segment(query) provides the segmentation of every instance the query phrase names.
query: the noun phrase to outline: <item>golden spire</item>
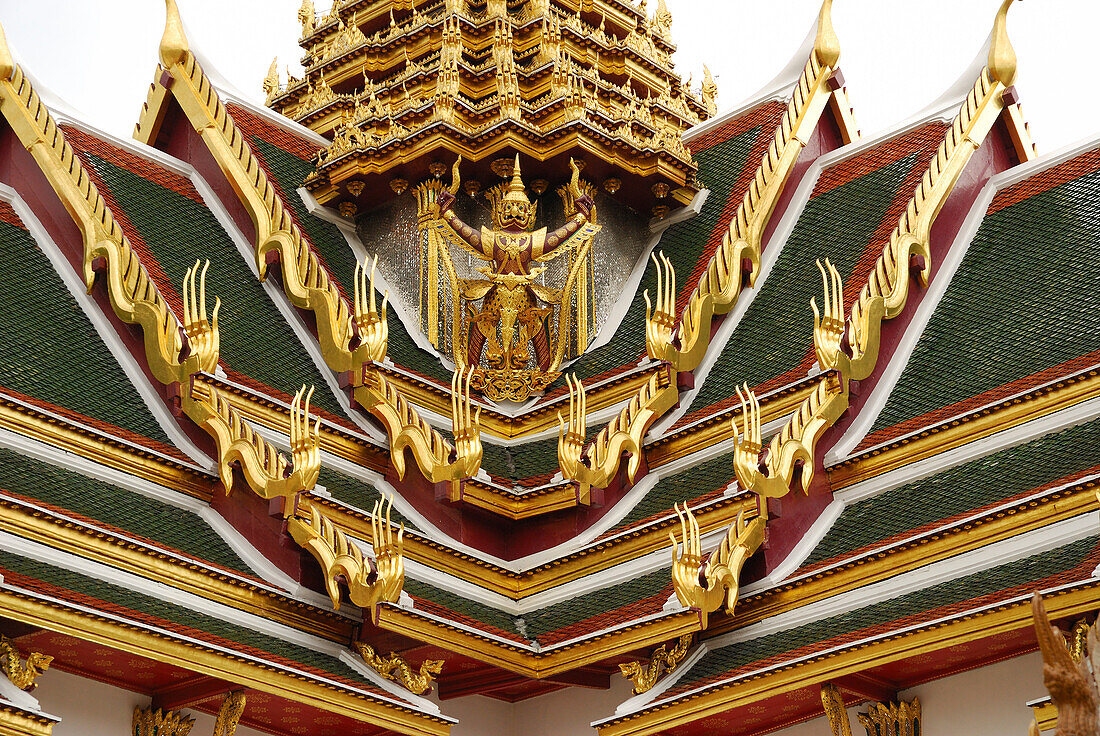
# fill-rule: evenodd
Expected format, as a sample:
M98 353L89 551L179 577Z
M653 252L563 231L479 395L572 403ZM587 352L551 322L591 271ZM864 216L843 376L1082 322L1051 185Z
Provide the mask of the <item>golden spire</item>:
M1014 0L1004 0L995 18L987 64L990 75L993 79L1008 87L1013 85L1016 77L1017 65L1017 58L1013 47L1008 35L1006 22L1008 10Z
M824 0L820 10L814 46L814 52L818 61L822 66L835 67L839 59L841 51L839 41L835 33L832 23L831 16L832 0Z
M14 73L15 64L6 40L6 36L2 25L0 25L0 79L7 80L11 78Z
M164 67L170 68L183 60L189 50L189 47L175 0L166 0L166 8L167 12L166 23L159 50L161 62Z
M519 155L517 152L515 160L512 179L507 188L504 199L509 200L520 200L529 201L525 191L526 188L521 177L521 172Z

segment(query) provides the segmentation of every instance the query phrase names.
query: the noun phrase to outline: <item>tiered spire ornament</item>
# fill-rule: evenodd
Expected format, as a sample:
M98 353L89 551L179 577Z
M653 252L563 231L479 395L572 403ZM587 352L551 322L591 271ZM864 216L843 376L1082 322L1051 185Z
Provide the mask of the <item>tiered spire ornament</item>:
M683 508L675 507L681 526L681 541L677 540L674 534L668 533L673 545L673 560L672 577L675 593L682 605L698 610L702 628L707 629L709 615L725 605L725 612L732 616L738 599L740 574L744 564L764 542L765 518L759 515L746 522L744 512L740 513L718 548L711 553L703 566L700 527L685 503Z
M398 602L404 583L403 543L404 537L404 523L396 533L391 517L393 496L375 503L371 516L372 530L372 542L375 558L373 564L366 559L357 544L331 522L315 505L311 505L308 521L296 512L288 521L288 531L296 542L310 553L321 566L326 588L336 610L340 607L340 580L346 585L350 601L356 606L370 608L384 602Z
M683 132L715 111L712 86L697 95L683 88L671 60L670 15L662 4L652 22L636 23L636 17L600 0L583 12L600 17L591 25L579 13L567 14L546 0L527 0L519 12L503 0L488 0L471 30L463 31L466 3L451 0L420 9L416 3L397 3L388 9L389 23L373 21L357 7L335 13L335 22L313 26L313 8L300 10L306 66L304 80L269 98L269 106L334 141L332 149L318 158L316 171L304 183L321 204L333 207L353 201L366 214L393 195L384 184L398 174L415 140L425 156L464 155L477 180L484 180L499 152L516 150L554 172L573 155L596 159L609 177L629 180L617 196L636 211L649 212L656 201L649 193L653 184L669 187L679 203L689 202L696 192L694 161L679 142ZM343 113L374 98L386 108L355 120L363 129L362 147L337 146ZM573 80L581 75L602 104L578 109ZM523 67L539 68L550 64L551 95L538 80L521 73ZM348 89L347 80L365 77L359 89ZM353 195L351 185L369 184ZM486 59L482 42L492 43ZM620 81L624 72L631 81L625 87ZM342 91L329 89L325 77Z

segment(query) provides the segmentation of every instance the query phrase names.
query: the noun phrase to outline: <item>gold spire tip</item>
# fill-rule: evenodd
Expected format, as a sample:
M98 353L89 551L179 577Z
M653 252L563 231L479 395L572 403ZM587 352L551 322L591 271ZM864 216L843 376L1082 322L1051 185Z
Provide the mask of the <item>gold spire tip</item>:
M183 61L189 49L187 40L177 6L176 0L166 0L166 8L167 14L165 28L159 50L161 62L164 67L169 68Z
M1015 83L1017 68L1017 58L1007 32L1007 13L1014 0L1003 0L995 18L990 46L987 66L991 77L1007 87L1011 86Z
M7 80L11 78L14 73L15 66L2 24L0 24L0 79Z
M832 0L823 0L819 15L817 26L817 31L814 44L814 53L818 61L822 66L835 67L840 57L841 51L839 41L834 30L831 17Z

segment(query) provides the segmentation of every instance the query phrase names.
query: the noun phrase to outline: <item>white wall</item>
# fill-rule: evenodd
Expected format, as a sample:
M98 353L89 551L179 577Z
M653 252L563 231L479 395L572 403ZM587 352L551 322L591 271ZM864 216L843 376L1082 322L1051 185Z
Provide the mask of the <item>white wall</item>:
M983 668L934 681L899 693L902 699L920 698L923 736L1026 736L1034 715L1026 703L1047 694L1042 682L1042 660L1037 652ZM819 718L774 733L778 736L829 736L832 732L828 722L823 715ZM859 707L849 707L849 715L853 733L862 736L865 732L859 724L855 713L866 709Z
M631 684L621 676L613 674L610 690L595 690L573 687L513 704L506 703L483 696L471 696L442 701L441 708L445 714L458 718L460 722L451 730L451 736L595 736L596 732L589 724L593 721L611 716L618 704L631 696Z
M63 719L53 729L53 736L125 736L132 733L132 715L135 707L149 705L149 697L93 680L50 669L39 678L37 689L31 694L39 700L43 711ZM202 713L187 711L197 721L191 732L192 736L206 736L213 731L214 717ZM262 736L257 730L241 727L237 729L237 736Z

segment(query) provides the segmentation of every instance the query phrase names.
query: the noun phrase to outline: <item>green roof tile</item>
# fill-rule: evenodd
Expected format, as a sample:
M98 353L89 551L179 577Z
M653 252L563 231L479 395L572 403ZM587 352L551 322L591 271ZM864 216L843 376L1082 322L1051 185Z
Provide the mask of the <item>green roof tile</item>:
M813 644L993 593L1070 570L1080 564L1097 545L1097 537L1090 537L1053 550L926 588L791 629L717 649L707 654L680 679L672 693L684 691L704 681L761 661Z
M221 359L224 365L277 391L292 395L301 385L314 385L318 389L313 398L314 404L338 416L346 416L310 356L211 212L193 200L96 156L88 154L96 170L122 208L124 215L138 232L164 271L179 290L185 272L199 258L211 260L207 280L209 297L220 296Z
M0 449L0 489L84 516L136 536L146 538L194 557L250 576L254 573L210 526L195 514L111 484L25 456L7 449Z
M663 251L675 267L680 286L684 288L712 233L722 224L721 217L762 129L757 127L699 152L695 157L699 167L699 178L711 190L700 213L689 220L670 226L662 236L657 251ZM568 370L584 381L606 371L637 363L646 352L644 290L649 289L653 293L656 281L656 270L649 262L626 314L610 343L582 355Z
M368 690L377 692L376 688L356 671L336 658L190 609L68 570L59 568L0 550L0 564L5 570L80 594L180 625L273 655L307 667L344 678Z
M734 462L734 453L730 452L685 469L673 475L663 477L617 525L609 533L626 527L657 514L671 511L674 504L686 502L714 492L723 490L735 479Z
M1100 240L1100 171L1067 182L985 216L962 262L922 334L898 382L872 428L871 434L976 396L1028 376L1100 350L1100 263L1097 245Z
M733 397L733 387L746 381L753 388L798 367L813 346L813 325L810 299L815 297L821 303L821 277L814 260L829 257L847 282L890 207L899 187L913 167L918 154L912 154L814 197L806 204L767 278L758 285L756 295L724 347L689 408L688 415Z
M0 220L0 289L3 293L4 305L0 313L0 385L36 399L42 400L171 446L171 441L157 422L53 267L26 230Z
M604 614L612 614L617 610L660 593L671 585L670 568L666 568L529 612L520 616L514 616L482 603L438 588L420 581L406 579L405 590L412 595L484 624L520 637L536 640L556 631ZM606 623L601 623L596 629L619 622L614 616L609 616ZM661 609L659 605L653 610L644 613L657 613ZM625 620L635 618L628 615Z
M353 288L356 262L355 255L343 235L334 224L310 214L296 191L314 168L314 164L256 136L250 136L253 151L265 162L267 169L277 182L301 227L339 284L347 291ZM388 356L397 365L449 384L452 375L435 356L419 348L408 333L396 310L391 308L387 313L389 333Z
M846 508L808 558L805 565L809 566L890 538L895 535L1030 491L1100 464L1096 450L1100 445L1100 419L1048 435L1028 443L1000 451L899 487Z

